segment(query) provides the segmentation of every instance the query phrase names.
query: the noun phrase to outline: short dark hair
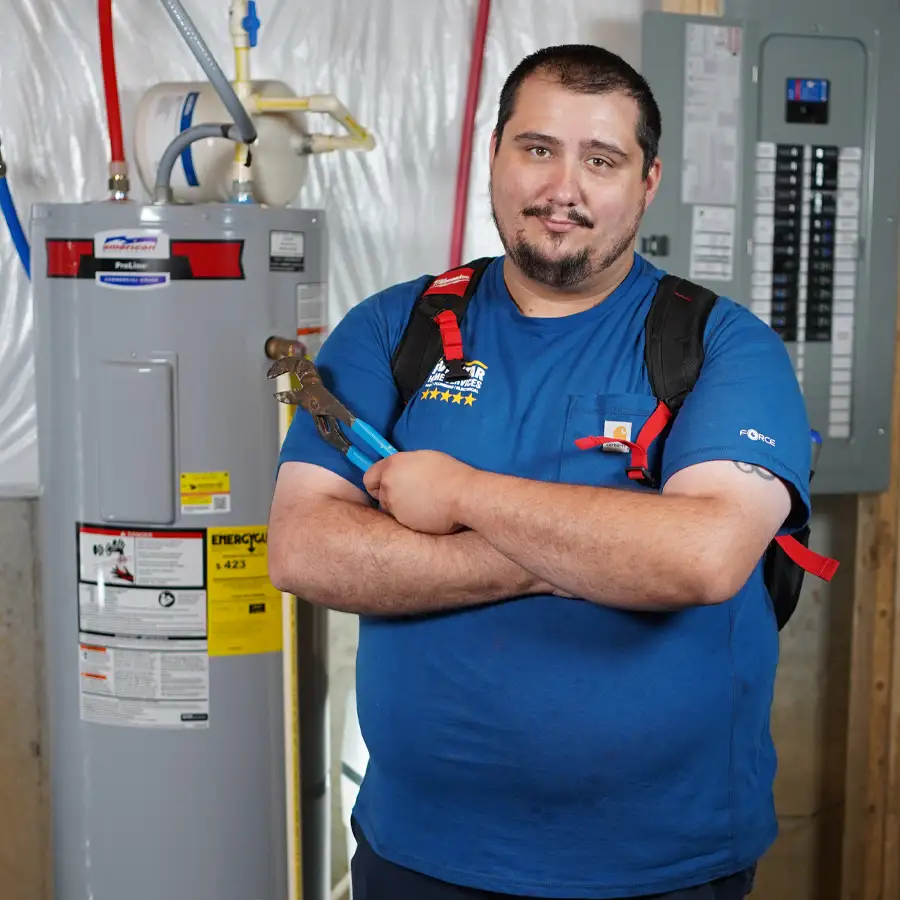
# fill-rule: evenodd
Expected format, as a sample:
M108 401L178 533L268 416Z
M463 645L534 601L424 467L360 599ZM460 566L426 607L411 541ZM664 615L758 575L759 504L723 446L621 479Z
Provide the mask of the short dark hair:
M661 129L661 113L647 81L621 57L599 46L584 44L569 44L543 48L524 58L509 75L501 91L496 129L498 148L506 124L512 116L518 91L523 82L531 75L545 76L557 81L563 87L575 92L599 94L618 91L626 94L637 102L639 113L636 137L644 156L643 177L646 178L658 152Z

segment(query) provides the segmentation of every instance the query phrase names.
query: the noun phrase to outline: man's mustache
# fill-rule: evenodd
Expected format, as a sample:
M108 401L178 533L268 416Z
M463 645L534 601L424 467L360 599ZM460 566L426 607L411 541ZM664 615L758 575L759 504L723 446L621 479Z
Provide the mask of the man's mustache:
M523 215L544 218L562 218L558 215L555 215L552 207L548 205L544 206L532 206L523 210ZM586 228L594 228L593 222L584 215L575 210L570 210L566 212L565 216L569 221Z

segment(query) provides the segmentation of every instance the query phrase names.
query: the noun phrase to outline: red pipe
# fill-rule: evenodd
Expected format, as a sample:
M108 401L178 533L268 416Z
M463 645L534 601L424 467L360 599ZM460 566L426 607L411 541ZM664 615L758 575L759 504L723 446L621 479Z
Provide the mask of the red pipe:
M125 154L116 70L113 34L112 0L98 0L98 8L100 47L108 122L111 163L125 163Z
M478 9L470 67L456 187L456 194L451 244L451 259L450 268L455 268L461 265L464 239L473 139L485 45L490 13L490 0L480 0Z

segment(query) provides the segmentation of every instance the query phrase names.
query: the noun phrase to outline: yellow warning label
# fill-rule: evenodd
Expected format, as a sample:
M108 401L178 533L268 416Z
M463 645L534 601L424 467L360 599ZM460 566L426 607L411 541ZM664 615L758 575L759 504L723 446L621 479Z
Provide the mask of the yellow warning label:
M223 513L231 511L231 495L230 472L194 472L180 473L180 488L181 508L182 514L193 513Z
M210 657L273 652L282 650L281 594L268 580L266 526L238 526L207 529L208 648Z

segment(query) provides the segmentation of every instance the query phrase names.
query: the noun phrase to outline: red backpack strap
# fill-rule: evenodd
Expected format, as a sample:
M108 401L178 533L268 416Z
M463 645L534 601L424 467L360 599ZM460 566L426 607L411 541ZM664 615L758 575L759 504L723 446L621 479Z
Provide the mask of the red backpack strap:
M464 368L464 356L460 326L469 303L487 266L493 261L494 257L484 257L448 271L433 279L415 302L405 330L392 359L393 376L405 405L430 375L439 359L443 358L448 368L447 381L460 380L470 377Z
M839 566L839 562L834 559L821 555L805 546L793 537L789 535L780 535L774 539L790 559L804 570L826 581L831 581Z

